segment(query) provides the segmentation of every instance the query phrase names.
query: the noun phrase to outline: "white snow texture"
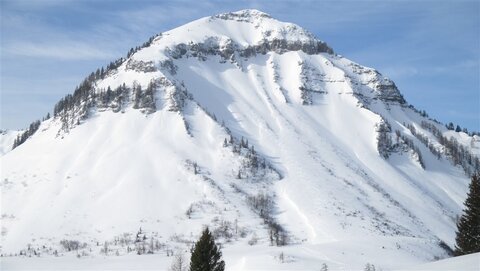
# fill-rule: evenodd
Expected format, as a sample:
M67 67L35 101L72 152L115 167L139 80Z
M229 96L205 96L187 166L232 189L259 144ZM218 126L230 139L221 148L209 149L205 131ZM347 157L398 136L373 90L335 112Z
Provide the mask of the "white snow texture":
M362 270L368 262L383 270L401 269L448 257L445 245L454 248L457 215L461 214L470 179L462 168L454 164L442 144L422 122L432 125L446 137L455 139L478 158L480 145L478 137L447 130L443 125L423 116L405 101L393 83L374 69L364 67L334 53L327 45L299 26L278 21L257 10L243 10L200 19L158 35L148 46L139 49L100 79L94 79L91 94L125 85L129 91L119 110L112 110L113 105L89 107L83 116L77 110L87 103L85 99L69 111L68 121L58 115L42 122L37 132L14 150L9 151L13 136L1 138L1 250L3 268L14 269L34 265L39 269L66 268L91 269L168 269L173 258L166 255L171 251L187 254L204 226L209 226L221 244L227 270L319 270L324 262L332 270ZM140 227L149 240L161 243L150 255L136 255L134 242L128 248L119 241L122 236L134 237ZM269 201L269 219L282 227L286 245L280 246L270 240L271 228L252 202L263 197ZM145 89L154 82L154 110L134 109L132 87L138 85ZM386 135L392 142L384 157L378 147L379 128L383 122L391 126ZM439 158L408 129L408 125L427 138L440 154ZM80 248L70 252L59 244L61 240L79 240ZM404 137L412 140L417 149L409 148L395 133L396 129ZM22 252L34 258L6 257Z

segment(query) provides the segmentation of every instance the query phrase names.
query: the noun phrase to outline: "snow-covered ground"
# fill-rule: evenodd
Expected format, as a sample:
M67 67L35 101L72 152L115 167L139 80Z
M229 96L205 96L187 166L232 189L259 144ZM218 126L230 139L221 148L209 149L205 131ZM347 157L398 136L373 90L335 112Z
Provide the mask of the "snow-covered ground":
M72 255L64 257L47 257L21 258L17 257L3 258L0 261L0 267L4 270L114 270L168 270L164 267L170 266L174 257L164 257L157 255L130 255L118 257L104 257L78 258ZM227 267L226 271L259 270L319 270L323 264L327 264L328 270L362 270L366 267L367 263L363 267L353 266L346 264L339 265L318 257L307 258L303 254L299 265L298 258L293 258L292 255L298 255L298 252L291 255L284 253L284 258L283 263L279 257L281 252L274 252L266 253L258 250L259 254L255 256L253 252L245 248L234 252L231 257L226 257ZM478 271L480 268L480 253L474 253L469 255L451 258L418 265L406 265L400 269L378 268L378 265L374 265L376 269L386 271L390 270L395 271ZM187 257L187 252L183 254Z
M216 234L222 246L228 270L318 270L323 262L334 270L360 270L369 262L384 270L404 268L449 256L445 246L453 247L456 218L461 212L469 181L462 168L453 165L439 144L439 158L412 134L406 126L411 125L437 145L439 141L421 125L422 121L434 126L446 135L455 133L421 115L406 104L393 83L375 71L333 54L318 40L298 26L277 21L260 12L250 10L201 19L162 34L153 40L151 45L138 51L104 78L96 81L94 91L98 94L109 87L113 89L125 84L128 89L140 84L145 89L153 79L156 83L154 112L148 114L132 107L133 93L129 94L126 105L116 112L105 108L91 108L87 119L79 114L84 108L82 103L64 115L44 121L36 133L23 144L0 158L2 167L1 190L1 251L3 268L63 269L69 267L76 269L167 269L172 259L166 255L176 251L188 251L204 226L208 225ZM388 158L383 158L378 149L379 124L389 123L388 137L397 145L390 147ZM466 135L453 134L468 148L478 149L480 144ZM70 252L59 243L63 240L79 241L78 247ZM410 148L394 135L396 130L406 138L410 138L417 149ZM281 225L278 237L288 245L277 246L272 230ZM154 255L135 255L140 245L152 251ZM146 240L134 242L139 230ZM20 253L34 257L14 257ZM65 119L71 120L66 130ZM262 216L268 209L268 219Z
M23 132L22 131L8 130L4 131L0 131L0 156L1 156L8 152L12 150L12 148L14 141L19 133Z
M404 269L398 271L416 270L421 271L419 270L425 271L429 270L444 271L476 271L480 270L480 253L473 253L475 254L464 255L466 256L455 257L433 262L416 266L412 266Z

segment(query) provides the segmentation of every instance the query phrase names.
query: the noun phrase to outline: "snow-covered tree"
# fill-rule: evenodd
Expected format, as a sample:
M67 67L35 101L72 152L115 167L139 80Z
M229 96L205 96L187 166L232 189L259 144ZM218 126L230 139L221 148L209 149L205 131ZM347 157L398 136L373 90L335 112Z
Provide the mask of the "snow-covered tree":
M457 225L456 245L455 252L456 256L461 255L480 252L480 173L477 173L472 176L468 194L465 203L464 213L461 217Z
M176 253L173 261L171 266L169 270L172 271L187 271L188 267L188 264L182 252L180 251Z
M214 237L210 232L208 228L205 228L200 239L196 243L194 247L193 251L191 255L190 266L190 271L223 271L225 268L225 262L221 259L222 255L221 251L215 243Z

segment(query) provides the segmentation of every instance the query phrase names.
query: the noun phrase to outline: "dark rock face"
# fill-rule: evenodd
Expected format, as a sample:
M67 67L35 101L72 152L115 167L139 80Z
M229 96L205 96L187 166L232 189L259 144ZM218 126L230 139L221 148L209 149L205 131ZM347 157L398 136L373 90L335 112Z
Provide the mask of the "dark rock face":
M149 72L153 72L157 71L157 70L153 61L143 62L145 61L138 61L133 59L129 59L126 64L126 70L133 70L137 72L145 72L145 73Z
M233 12L215 15L210 17L212 20L216 19L227 20L231 20L243 22L250 22L254 19L265 18L271 18L271 16L263 12L256 10L244 10L241 12Z
M316 40L311 40L307 42L295 41L290 41L283 39L278 39L268 40L264 39L261 43L256 45L250 46L246 48L240 52L241 56L248 57L257 54L265 54L269 52L275 52L281 54L291 51L302 51L307 54L311 55L316 54L323 53L334 54L333 50L324 42Z
M326 94L324 87L325 82L330 82L330 80L326 78L326 74L324 74L319 71L312 66L306 61L302 61L298 63L301 69L300 75L302 84L299 88L301 93L302 105L313 105L313 99L312 95L315 93L320 94Z
M376 85L375 90L377 93L377 97L381 100L385 102L396 102L400 104L405 104L406 102L404 98L396 86L394 82L388 79L386 79L380 84Z
M171 59L166 59L168 60L161 61L159 64L162 69L169 72L171 75L175 75L177 71L178 67L175 65Z
M398 103L402 105L407 104L404 98L393 81L383 76L377 71L373 69L364 67L357 64L351 64L350 67L352 72L359 75L368 75L370 80L363 82L356 82L362 85L369 85L375 96L375 98L388 103ZM364 105L368 105L371 102L364 96L360 93L354 94L362 101Z
M298 41L291 41L284 39L278 39L268 40L264 39L259 44L242 47L231 40L221 42L218 38L211 37L200 43L191 43L189 44L181 43L167 50L168 54L174 59L178 59L184 57L196 57L201 60L206 60L207 56L218 55L224 60L234 60L237 53L240 57L247 58L255 56L259 54L265 55L269 52L273 52L281 54L291 51L301 51L310 55L322 53L334 54L333 50L324 42L316 40L310 40L306 42Z

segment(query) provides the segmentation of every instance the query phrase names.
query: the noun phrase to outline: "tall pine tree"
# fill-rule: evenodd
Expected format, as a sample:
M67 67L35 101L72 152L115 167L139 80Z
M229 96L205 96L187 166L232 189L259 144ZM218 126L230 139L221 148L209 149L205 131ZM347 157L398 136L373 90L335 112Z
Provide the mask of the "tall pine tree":
M457 224L456 244L455 251L456 256L479 252L480 252L480 173L475 173L472 177L469 189L470 189L466 199L464 213Z
M190 267L190 271L223 271L225 268L225 264L223 260L221 260L222 253L215 243L214 239L207 227L203 232L202 235L195 245L194 249L191 256Z

